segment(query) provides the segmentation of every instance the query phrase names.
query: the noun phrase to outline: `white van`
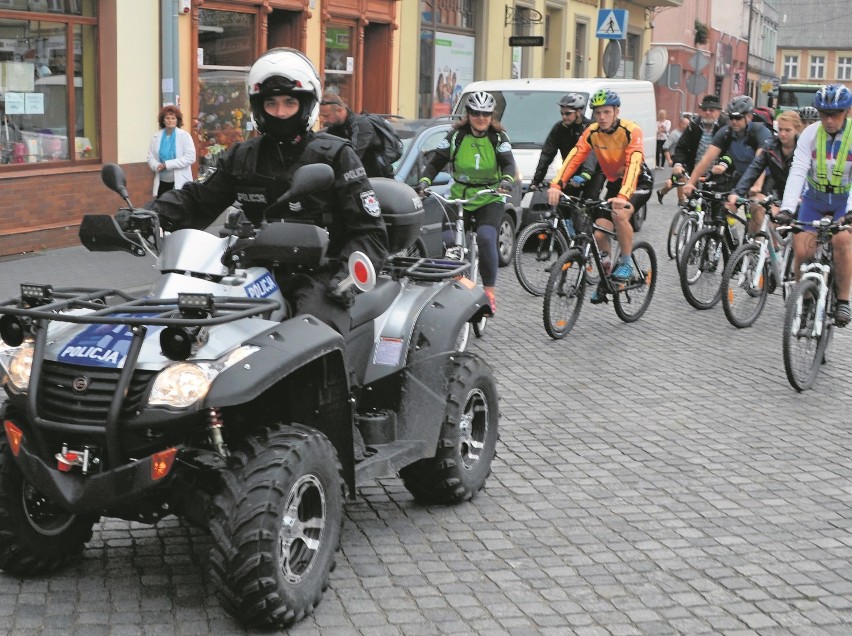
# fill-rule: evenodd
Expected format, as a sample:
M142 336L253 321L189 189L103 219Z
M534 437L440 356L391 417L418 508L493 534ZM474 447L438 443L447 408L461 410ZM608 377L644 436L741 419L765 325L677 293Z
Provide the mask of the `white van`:
M495 97L497 103L495 115L506 129L511 141L514 155L522 179L524 193L537 167L541 149L550 130L560 119L558 102L562 95L573 92L584 95L588 100L596 91L605 88L615 91L621 99L620 117L635 122L643 131L646 162L653 166L656 144L656 104L653 86L649 81L597 78L581 79L559 78L530 78L526 79L476 81L467 85L456 107L456 113L462 113L468 93L479 91L487 91ZM547 181L551 180L560 164L560 156L558 152L546 175ZM587 117L591 119L591 109L587 107Z

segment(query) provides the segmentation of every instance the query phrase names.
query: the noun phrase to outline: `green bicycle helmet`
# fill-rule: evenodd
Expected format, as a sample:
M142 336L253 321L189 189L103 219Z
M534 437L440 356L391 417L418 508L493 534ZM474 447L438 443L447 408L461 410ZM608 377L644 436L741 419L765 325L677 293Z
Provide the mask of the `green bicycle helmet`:
M590 101L590 105L592 108L608 106L620 107L621 102L619 96L614 91L607 89L600 89L592 97Z

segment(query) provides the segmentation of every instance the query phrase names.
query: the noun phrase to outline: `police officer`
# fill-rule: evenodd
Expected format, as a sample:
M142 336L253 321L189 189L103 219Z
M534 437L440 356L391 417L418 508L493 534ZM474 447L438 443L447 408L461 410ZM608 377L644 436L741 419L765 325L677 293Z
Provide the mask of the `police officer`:
M348 308L353 300L349 293L336 292L337 284L347 276L347 259L353 251L363 251L378 270L387 256L387 235L380 208L361 162L348 142L335 136L310 131L318 116L322 87L315 67L300 51L287 48L275 48L264 53L251 67L246 81L253 122L262 135L234 145L219 162L217 171L203 183L189 182L181 189L167 192L150 206L159 214L164 229L204 228L235 200L239 201L246 216L256 227L264 218L264 213L277 219L311 223L328 229L330 266L320 270L288 277L281 291L299 313L311 313L345 335L349 332ZM336 179L332 188L291 201L284 209L267 208L289 188L293 174L298 167L322 162L333 167Z

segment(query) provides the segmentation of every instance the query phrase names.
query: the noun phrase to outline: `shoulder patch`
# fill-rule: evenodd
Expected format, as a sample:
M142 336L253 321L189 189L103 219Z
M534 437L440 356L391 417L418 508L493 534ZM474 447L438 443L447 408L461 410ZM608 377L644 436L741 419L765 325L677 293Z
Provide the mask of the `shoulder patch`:
M373 217L379 217L381 213L381 207L373 189L360 193L363 210Z
M511 143L507 141L503 141L498 145L496 149L498 153L510 152L512 149Z
M450 143L448 138L445 137L445 138L440 141L436 148L441 150L446 149L450 147Z

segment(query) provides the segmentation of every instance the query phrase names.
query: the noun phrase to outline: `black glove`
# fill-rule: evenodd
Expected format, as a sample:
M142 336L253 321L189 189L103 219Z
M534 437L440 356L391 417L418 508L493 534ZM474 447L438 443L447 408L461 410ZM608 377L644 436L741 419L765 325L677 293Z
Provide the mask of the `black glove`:
M430 184L428 182L420 180L414 187L415 190L421 199L426 197L428 194L426 191Z
M781 209L773 218L774 222L779 225L788 225L795 217L794 213L791 210Z
M126 231L128 224L129 218L131 214L131 210L127 209L121 209L116 212L114 218L116 222L122 231Z
M349 309L355 302L356 290L353 286L342 291L332 290L328 293L328 298L345 309Z
M335 277L329 283L329 291L326 296L332 301L340 305L345 309L349 309L354 303L357 292L357 288L353 285L349 285L346 289L339 289L339 284L343 278Z
M531 183L528 189L530 191L537 191L541 187L541 183Z
M499 183L497 187L498 191L506 192L506 193L510 192L513 186L513 182L508 179L502 179Z
M848 210L843 220L843 224L847 225L852 224L852 210Z

